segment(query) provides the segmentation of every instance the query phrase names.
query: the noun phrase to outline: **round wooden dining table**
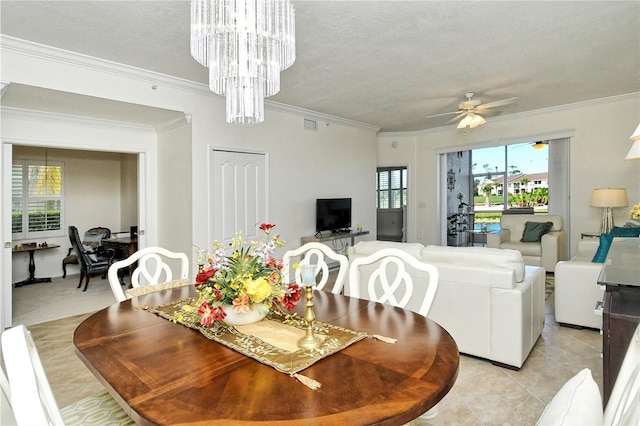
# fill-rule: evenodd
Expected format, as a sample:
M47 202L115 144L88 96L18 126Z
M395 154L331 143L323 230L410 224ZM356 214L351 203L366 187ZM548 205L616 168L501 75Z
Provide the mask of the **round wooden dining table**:
M192 425L218 424L223 425L248 424L273 425L401 425L417 418L438 403L453 386L458 373L459 355L456 343L446 330L433 321L412 312L387 305L320 291L314 291L315 313L317 320L353 330L397 339L395 345L372 338L365 338L311 365L301 373L321 383L321 388L313 390L289 376L205 337L199 332L138 308L142 305L157 306L195 295L193 285L149 294L115 304L90 316L77 327L73 341L76 353L137 424ZM295 310L302 315L305 303L299 303Z

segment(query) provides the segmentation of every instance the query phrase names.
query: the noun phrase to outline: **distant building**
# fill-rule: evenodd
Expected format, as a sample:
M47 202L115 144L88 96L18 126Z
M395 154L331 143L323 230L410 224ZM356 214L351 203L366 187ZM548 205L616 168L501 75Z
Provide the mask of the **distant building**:
M507 190L509 194L518 194L522 192L530 193L531 192L538 188L548 188L548 172L542 173L509 175L507 179ZM485 180L478 185L478 194L483 194L482 188L489 183L493 183L491 195L504 195L504 183L503 176L499 176L494 179L489 180Z

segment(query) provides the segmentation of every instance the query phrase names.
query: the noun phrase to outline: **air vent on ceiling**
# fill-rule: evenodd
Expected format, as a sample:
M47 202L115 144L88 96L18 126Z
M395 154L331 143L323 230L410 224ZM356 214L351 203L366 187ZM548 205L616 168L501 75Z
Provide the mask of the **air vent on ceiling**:
M304 119L303 122L303 128L307 130L311 130L316 131L317 129L317 121L309 119Z

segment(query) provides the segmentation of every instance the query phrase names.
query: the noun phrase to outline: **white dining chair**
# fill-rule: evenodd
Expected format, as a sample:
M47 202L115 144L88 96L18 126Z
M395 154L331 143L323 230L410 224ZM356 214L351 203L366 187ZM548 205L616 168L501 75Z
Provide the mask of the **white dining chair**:
M348 269L349 260L346 256L334 252L331 248L324 244L316 242L310 242L296 249L287 251L283 256L283 274L285 282L290 283L292 279L290 275L293 269L294 260L300 258L299 265L316 265L314 269L314 279L321 275L320 282L316 283L315 288L321 290L327 285L329 278L329 265L326 258L338 262L339 266L338 273L333 288L330 290L335 294L341 294ZM302 283L301 268L294 269L294 282Z
M23 324L3 331L1 339L2 356L6 367L8 379L0 368L0 385L2 396L0 418L0 425L36 426L55 425L118 424L122 426L131 426L136 424L109 394L104 390L60 409L54 396L32 336L28 329Z
M405 251L394 248L385 248L375 252L369 256L352 259L349 268L349 290L350 296L388 304L402 308L406 308L414 294L415 286L407 267L408 266L417 271L429 274L422 300L416 313L426 317L429 312L438 288L439 274L435 266L421 261ZM426 420L434 419L438 412L437 404L419 418ZM361 283L362 268L374 267L365 283Z
M137 262L137 266L131 275L131 284L133 288L154 285L173 281L173 274L171 266L165 262L169 259L180 260L180 272L179 279L187 279L189 272L189 261L185 253L173 252L161 247L148 247L137 251L127 258L113 263L108 270L108 279L114 295L117 301L121 302L127 299L127 297L122 289L122 284L119 277L120 270L125 269L128 271L133 264Z
M366 257L360 257L352 260L349 269L349 295L353 297L362 298L382 303L386 303L401 308L406 308L414 293L414 283L407 269L407 265L414 269L428 274L427 287L424 292L424 296L416 312L426 317L434 300L438 285L439 276L437 268L431 264L425 263L408 253L402 250L394 248L383 248ZM361 269L372 264L375 268L368 277L366 283L361 283ZM367 294L362 294L364 290Z
M30 333L23 324L3 331L1 338L2 352L7 372L9 388L9 399L12 411L18 425L65 425L48 381L34 342Z
M9 385L8 380L4 371L1 367L0 370L0 425L16 425L17 423L11 407Z

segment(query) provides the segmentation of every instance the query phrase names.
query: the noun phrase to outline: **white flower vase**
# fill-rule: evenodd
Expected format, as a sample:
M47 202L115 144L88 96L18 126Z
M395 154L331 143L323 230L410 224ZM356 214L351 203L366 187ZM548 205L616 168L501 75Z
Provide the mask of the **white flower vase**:
M262 303L258 304L254 304L248 312L240 312L242 313L235 312L232 305L223 305L222 308L226 315L223 321L228 325L234 326L251 324L262 320L268 312L266 305Z

